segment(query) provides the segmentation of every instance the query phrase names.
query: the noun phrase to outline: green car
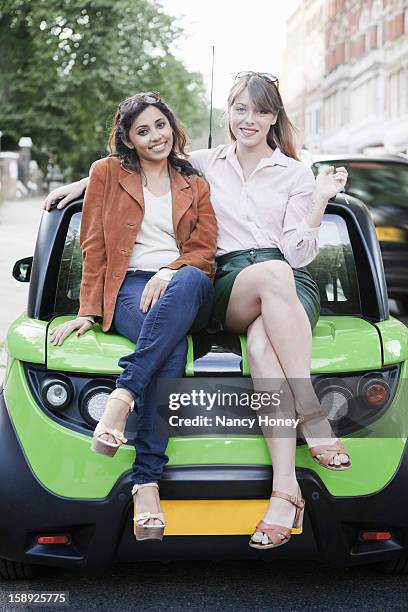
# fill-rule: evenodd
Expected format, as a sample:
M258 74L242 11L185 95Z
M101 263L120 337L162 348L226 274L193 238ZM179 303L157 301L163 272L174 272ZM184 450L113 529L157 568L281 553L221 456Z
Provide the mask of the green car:
M336 433L343 438L352 458L352 468L344 473L325 469L313 461L302 438L297 441L297 476L307 506L303 528L286 546L264 551L248 547L249 535L263 514L271 491L272 467L262 432L237 429L221 433L204 427L170 437L167 453L170 459L159 488L167 524L165 537L160 546L134 540L130 475L135 451L130 440L112 460L90 451L91 435L120 371L118 359L134 349L130 341L112 332L103 333L97 325L80 338L73 334L59 347L48 341L48 329L74 316L78 309L82 262L79 240L82 200L43 214L34 256L17 262L12 273L17 280L30 283L27 311L14 320L7 334L8 365L0 395L0 466L1 510L0 533L0 574L3 579L29 578L38 566L89 568L120 562L180 559L313 559L335 567L374 563L389 572L408 572L408 456L405 433L407 426L408 329L389 314L386 284L377 237L368 210L358 199L338 197L329 203L320 235L320 252L309 267L321 293L321 317L313 333L312 378L315 389ZM237 384L249 377L244 336L201 333L190 338L185 379L237 380ZM136 427L136 415L130 414L125 435L131 439Z

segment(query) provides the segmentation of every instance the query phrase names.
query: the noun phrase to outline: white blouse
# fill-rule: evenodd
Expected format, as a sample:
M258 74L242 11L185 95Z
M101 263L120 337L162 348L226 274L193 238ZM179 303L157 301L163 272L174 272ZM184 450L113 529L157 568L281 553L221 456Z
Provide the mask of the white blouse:
M203 149L190 153L189 159L195 168L199 170L210 185L210 197L217 218L218 228L218 256L232 251L259 248L278 247L292 268L303 267L312 261L317 254L319 227L313 228L308 225L304 217L311 207L315 181L313 172L301 162L284 155L277 147L271 156L261 159L253 173L245 181L241 167L236 156L236 143L229 145L221 145L213 149Z

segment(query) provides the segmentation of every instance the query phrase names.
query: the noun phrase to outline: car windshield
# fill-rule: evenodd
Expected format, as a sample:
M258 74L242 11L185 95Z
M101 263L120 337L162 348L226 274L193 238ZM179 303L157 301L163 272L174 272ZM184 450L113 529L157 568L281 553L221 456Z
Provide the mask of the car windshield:
M319 238L319 252L314 260L308 267L319 288L321 300L321 315L361 315L361 310L357 278L353 253L346 223L339 215L325 214ZM61 260L56 294L55 309L55 314L75 314L79 308L79 299L82 268L82 258L79 240L81 213L74 213L69 224Z
M368 206L380 206L386 204L390 204L404 207L408 207L408 164L395 162L373 161L366 161L362 160L356 161L333 160L333 161L316 162L311 166L316 175L322 167L329 165L344 166L348 172L348 177L346 189L347 193L361 200Z

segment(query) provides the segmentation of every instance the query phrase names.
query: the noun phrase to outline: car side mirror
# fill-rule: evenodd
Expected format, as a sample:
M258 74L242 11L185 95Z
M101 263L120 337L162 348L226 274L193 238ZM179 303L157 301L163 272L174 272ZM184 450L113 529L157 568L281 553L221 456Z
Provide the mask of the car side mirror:
M18 281L23 282L30 282L31 272L33 260L33 256L18 260L14 265L12 273L13 277Z

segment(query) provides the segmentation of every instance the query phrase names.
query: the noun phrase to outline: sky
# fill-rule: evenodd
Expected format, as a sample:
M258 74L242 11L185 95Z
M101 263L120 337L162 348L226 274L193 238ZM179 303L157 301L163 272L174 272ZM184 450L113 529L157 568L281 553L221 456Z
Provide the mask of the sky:
M282 56L285 46L286 21L299 5L302 0L206 0L201 2L192 0L158 0L167 14L180 18L180 24L185 30L185 36L177 42L175 49L176 56L183 60L188 69L202 72L209 93L210 89L212 56L212 45L215 47L213 104L219 108L225 108L227 95L236 73L243 70L252 70L275 74L279 77L282 64Z

